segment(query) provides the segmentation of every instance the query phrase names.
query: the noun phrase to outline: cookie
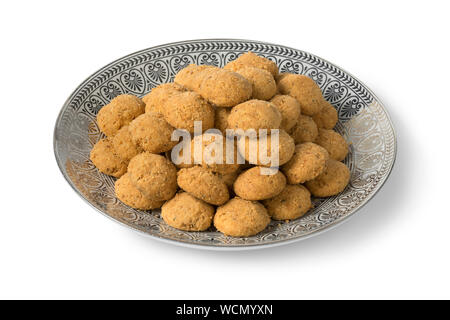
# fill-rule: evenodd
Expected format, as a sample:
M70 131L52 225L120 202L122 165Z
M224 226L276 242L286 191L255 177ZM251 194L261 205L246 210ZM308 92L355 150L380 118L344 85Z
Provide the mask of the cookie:
M305 183L306 186L313 195L317 197L327 197L335 195L343 191L348 184L350 180L350 171L348 167L341 162L331 159L327 161L326 169L319 176L314 179Z
M129 173L126 173L119 179L115 182L115 193L118 199L127 205L133 208L140 210L148 210L160 208L164 203L164 201L157 201L147 197L144 195L132 184Z
M309 142L296 145L294 154L290 161L285 164L282 168L282 170L290 184L296 184L311 180L315 178L325 170L326 162L329 158L328 152L322 147L316 144Z
M159 201L172 199L177 190L177 171L175 166L163 156L154 154L148 152L144 152L134 157L130 162L128 166L131 181L135 187L147 197Z
M274 197L265 201L264 199L263 203L272 219L277 220L289 220L296 219L302 216L309 211L312 207L311 199L311 195L307 188L302 185L287 185L285 189L281 193Z
M218 207L214 219L214 225L217 229L219 231L229 236L240 237L247 237L255 235L264 230L270 222L270 218L264 206L256 201L249 201L237 197L232 199L222 206Z
M260 200L269 199L277 195L282 192L286 185L286 177L280 171L276 171L276 173L271 175L265 173L262 169L269 169L256 166L247 170L240 174L234 183L234 193L243 199L250 200Z
M135 96L126 94L122 94L112 99L110 103L101 108L97 116L97 122L100 130L107 136L113 136L124 126L129 124L135 118L144 113L145 109L145 105L142 100Z
M180 188L199 199L200 199L210 204L217 205L221 205L229 200L229 194L228 189L224 181L218 176L209 170L199 166L197 166L190 168L185 168L180 170L177 175L177 182Z
M161 209L161 217L168 225L174 228L187 231L203 231L209 228L212 222L214 214L214 207L198 199L187 193L183 192L177 194L174 198L166 202Z
M120 157L114 149L113 144L110 138L106 138L98 141L93 147L90 153L90 159L100 172L118 178L127 172L127 168L128 162Z

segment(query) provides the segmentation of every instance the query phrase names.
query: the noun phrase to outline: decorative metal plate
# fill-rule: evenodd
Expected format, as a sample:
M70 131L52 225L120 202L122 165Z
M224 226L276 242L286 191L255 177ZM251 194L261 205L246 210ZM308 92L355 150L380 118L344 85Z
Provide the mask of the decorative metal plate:
M76 192L101 213L135 230L159 239L178 244L210 249L241 249L260 248L300 240L335 226L353 214L373 197L387 179L392 169L396 154L396 142L394 129L386 110L374 94L360 81L340 68L314 55L288 47L255 41L241 40L210 39L179 42L150 48L124 57L104 67L91 76L74 91L63 106L56 122L54 137L54 149L57 162L64 176ZM213 230L206 232L186 232L174 229L165 224L158 211L148 212L131 209L116 198L114 192L114 178L101 174L89 160L89 154L93 145L102 137L95 120L97 112L117 94L128 93L143 96L159 84L172 81L178 71L191 63L215 65L221 67L246 51L252 51L276 62L281 72L305 74L315 80L322 90L326 99L338 109L339 122L336 128L350 143L350 152L345 161L351 171L351 183L341 194L330 198L314 200L315 208L303 217L289 222L273 222L266 230L255 236L247 238L231 238Z

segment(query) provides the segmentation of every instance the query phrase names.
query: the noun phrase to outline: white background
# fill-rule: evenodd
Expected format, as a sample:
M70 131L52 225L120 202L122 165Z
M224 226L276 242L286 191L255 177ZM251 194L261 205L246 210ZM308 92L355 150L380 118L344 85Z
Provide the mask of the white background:
M0 164L0 298L151 298L155 299L238 298L256 299L301 298L450 298L449 126L450 122L449 87L449 51L450 12L447 1L378 1L369 3L361 1L196 1L108 1L16 1L0 2L0 91L0 135L1 139ZM85 78L107 63L129 53L159 44L197 38L236 38L260 40L289 46L314 53L344 68L367 84L383 100L391 115L398 134L398 155L393 174L378 195L347 223L329 232L296 244L264 250L244 252L211 252L172 246L141 236L105 218L90 207L73 192L60 173L53 156L52 137L54 122L64 101Z

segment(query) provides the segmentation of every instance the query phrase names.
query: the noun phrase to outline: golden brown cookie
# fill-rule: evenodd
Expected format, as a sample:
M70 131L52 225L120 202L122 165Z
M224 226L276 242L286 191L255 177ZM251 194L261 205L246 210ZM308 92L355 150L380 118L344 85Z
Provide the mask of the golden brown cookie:
M177 229L188 231L204 231L210 227L214 214L214 207L198 199L187 193L183 192L175 195L175 197L164 204L161 210L161 216L168 225Z
M153 153L161 153L171 149L179 142L171 140L172 134L175 129L167 122L161 114L152 112L149 112L141 115L132 121L129 126L129 131L131 135L133 142L144 150Z
M142 100L135 96L126 94L122 94L112 99L110 103L104 106L99 112L97 116L97 122L100 129L106 136L114 136L123 126L127 125L138 116L144 113L145 105Z
M312 118L308 116L304 115L300 115L298 119L298 123L292 130L291 134L296 144L307 142L314 142L318 135L318 128L316 124Z
M270 161L266 163L262 163L260 155L260 146L266 147L267 153L267 160L271 159L271 155L272 141L273 134L259 137L255 139L252 139L248 137L241 137L238 142L238 150L243 157L251 164L254 164L269 167L280 166L288 162L292 157L294 153L295 148L295 144L293 138L283 130L279 128L278 139L278 165ZM253 158L250 157L250 150L255 153L253 154ZM266 151L262 153L266 156Z
M295 152L291 160L282 167L282 170L290 184L296 184L311 180L315 178L325 170L326 162L329 158L328 152L322 147L316 144L310 142L306 142L298 145L296 145Z
M248 52L243 54L235 60L228 63L224 68L234 71L241 69L242 67L249 66L262 69L267 71L271 73L271 74L275 79L278 75L278 68L276 64L272 61L268 59L257 55L252 52Z
M271 169L270 169L277 173L270 175L262 170L263 169L269 170L270 168L254 167L240 174L234 183L234 192L240 197L247 200L262 200L271 198L279 194L286 186L286 178L280 171Z
M229 200L229 194L227 186L221 178L209 170L199 166L194 166L196 167L181 169L178 173L177 182L180 188L199 199L200 199L210 204L217 205L221 205Z
M270 199L262 201L267 210L269 215L275 220L290 220L298 218L302 216L312 208L311 195L307 188L302 185L287 185L285 189L278 195Z
M232 129L241 129L243 130L254 129L257 133L259 129L276 129L280 128L282 118L281 114L278 110L272 103L265 101L253 99L235 106L232 110L228 118L228 126Z
M165 108L165 105L168 99L174 95L181 93L186 91L186 88L176 83L166 83L158 86L152 89L150 93L143 97L143 101L145 104L145 112L155 112L162 113Z
M299 116L301 115L301 108L299 102L294 98L288 95L277 95L270 100L277 108L280 112L282 116L282 121L280 127L281 128L288 132L297 124Z
M232 199L222 206L217 209L214 219L214 226L221 232L228 236L241 237L248 237L256 234L264 230L270 224L270 218L266 210L263 205L256 201L249 201L237 197Z
M330 158L335 160L340 161L344 160L348 153L348 145L345 139L338 133L332 130L323 129L319 129L319 133L317 139L316 137L315 143L323 147L329 152Z
M187 88L192 91L198 92L204 77L210 72L216 72L219 68L213 66L205 65L199 65L191 64L183 69L179 71L175 77L174 81L179 84Z
M202 130L205 131L213 127L214 123L215 114L214 110L210 104L198 94L194 92L186 91L172 96L166 101L165 108L162 112L167 122L176 129L185 129L191 133L194 133L194 121L201 121L202 125Z
M134 157L130 162L128 166L128 171L130 174L131 181L135 187L147 197L158 201L171 199L177 191L177 171L175 166L163 156L154 154L148 152L144 152Z
M269 100L274 96L277 91L277 85L271 73L263 69L248 66L244 67L234 70L241 75L251 83L252 87L252 98L262 100Z
M127 205L133 208L140 210L148 210L160 208L164 203L164 201L157 201L152 199L145 196L132 184L129 173L126 173L119 179L115 182L115 193L118 199Z
M228 70L220 69L213 71L204 73L200 87L197 91L200 95L214 105L221 107L232 107L251 98L252 94L252 86L249 81L239 74Z
M124 160L118 155L114 149L113 144L110 138L106 138L98 141L93 147L90 153L90 159L97 168L100 171L105 174L113 176L118 178L127 172L128 161Z
M129 125L122 127L116 134L112 139L112 143L115 151L121 158L127 161L131 160L135 156L143 151L141 147L136 144L132 139L131 134L129 130Z
M292 74L286 73L279 77L278 84L278 89L282 94L286 94L291 96L297 99L301 106L301 112L306 115L311 116L321 111L323 98L321 90L317 84L310 78L304 75Z
M313 180L306 182L306 186L314 196L319 197L327 197L335 195L343 191L348 184L350 180L350 171L346 165L341 162L331 159L327 161L327 163L325 171Z
M318 113L313 116L313 119L319 128L328 129L333 129L338 121L338 114L336 109L329 102L324 99L322 105L322 110Z
M191 154L193 163L202 165L205 168L217 173L226 174L232 173L238 170L240 166L239 162L243 162L238 160L239 153L238 153L236 144L222 136L217 136L213 134L206 133L194 137L191 142ZM227 153L227 141L230 141L233 152ZM220 153L220 149L222 154L216 153L216 151Z

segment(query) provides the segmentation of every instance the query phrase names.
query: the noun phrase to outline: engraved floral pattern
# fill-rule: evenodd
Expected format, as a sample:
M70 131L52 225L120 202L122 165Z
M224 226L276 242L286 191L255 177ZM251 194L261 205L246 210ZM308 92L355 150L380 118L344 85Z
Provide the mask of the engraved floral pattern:
M180 71L182 69L186 67L190 64L194 64L195 63L195 59L192 56L188 55L183 55L179 56L175 56L170 59L170 65L174 75Z
M151 62L145 65L144 68L146 76L152 81L157 83L161 83L168 82L169 72L166 62L159 60L160 61Z
M124 93L124 91L118 83L114 81L110 81L112 82L109 82L104 86L101 87L100 92L103 98L107 100L108 101L112 100L115 97L123 93Z
M220 56L216 53L203 53L199 55L197 60L197 64L202 65L208 65L215 66L219 66L221 61Z
M344 86L341 86L341 82L334 80L328 83L328 85L323 92L324 98L330 102L335 103L341 100L348 93L348 89Z
M304 68L303 64L301 62L290 59L286 59L282 61L281 61L279 65L279 69L280 73L286 73L303 74Z
M344 102L339 111L340 116L344 118L350 118L357 114L359 111L364 105L357 97L350 97Z
M137 70L138 69L134 69L127 72L125 72L121 75L120 79L127 91L134 93L143 93L145 88L145 80L144 76L141 71Z

